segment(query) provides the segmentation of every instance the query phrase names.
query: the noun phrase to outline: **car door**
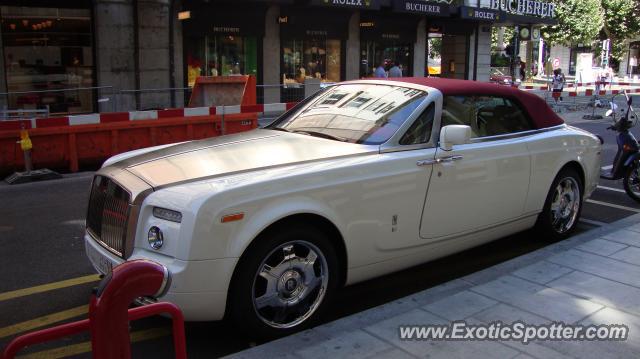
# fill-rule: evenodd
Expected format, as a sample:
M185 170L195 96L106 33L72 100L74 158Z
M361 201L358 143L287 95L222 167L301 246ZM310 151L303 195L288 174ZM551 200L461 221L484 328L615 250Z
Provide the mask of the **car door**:
M513 101L505 98L481 96L448 96L444 98L441 120L441 126L456 124L469 125L472 129L472 143L456 146L450 152L437 148L436 159L441 158L441 162L434 164L421 221L420 236L431 241L435 241L501 224L522 216L529 186L530 170L530 157L526 144L526 136L519 135L532 129L529 119L520 106Z

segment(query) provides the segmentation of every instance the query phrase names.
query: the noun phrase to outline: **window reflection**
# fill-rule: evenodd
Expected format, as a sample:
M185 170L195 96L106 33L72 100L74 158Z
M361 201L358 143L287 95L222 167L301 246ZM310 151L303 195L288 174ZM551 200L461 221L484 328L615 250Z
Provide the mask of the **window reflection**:
M32 8L23 7L1 6L0 11L2 18L2 40L6 77L8 92L17 93L8 97L9 109L48 109L50 113L80 113L92 112L94 108L93 90L63 91L58 90L84 88L93 86L93 53L90 9L80 9Z
M307 106L299 110L299 112L274 124L274 127L285 129L292 132L304 132L321 134L347 142L366 144L380 144L386 142L402 125L422 102L427 92L404 87L383 85L355 84L336 86L322 93Z

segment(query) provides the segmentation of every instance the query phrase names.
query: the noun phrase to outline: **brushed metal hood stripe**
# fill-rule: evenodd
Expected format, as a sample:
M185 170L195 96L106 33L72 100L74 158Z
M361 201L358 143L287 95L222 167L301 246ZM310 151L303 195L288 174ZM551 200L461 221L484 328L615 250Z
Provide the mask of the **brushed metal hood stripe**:
M123 169L136 176L155 188L176 184L254 171L262 171L267 169L367 154L379 153L379 146L354 144L341 142L299 134L283 133L272 134L270 130L257 131L249 138L242 136L218 138L215 142L189 144L185 150L156 151L131 158ZM255 136L267 132L270 136ZM123 165L124 161L115 165Z
M141 164L158 160L191 152L212 148L268 138L280 136L280 133L273 133L273 131L259 130L252 131L224 136L186 142L178 144L161 149L136 156L114 163L113 166L123 169L133 167Z
M250 168L231 172L227 172L206 176L188 179L162 184L160 185L151 183L128 169L124 169L128 172L139 178L153 188L153 191L169 187L186 184L199 181L205 181L207 180L243 174L251 172L255 172L273 169L281 168L294 165L301 165L330 160L337 160L355 157L374 155L380 153L377 148L367 152L358 153L310 160L291 163L285 163L274 165L255 168Z

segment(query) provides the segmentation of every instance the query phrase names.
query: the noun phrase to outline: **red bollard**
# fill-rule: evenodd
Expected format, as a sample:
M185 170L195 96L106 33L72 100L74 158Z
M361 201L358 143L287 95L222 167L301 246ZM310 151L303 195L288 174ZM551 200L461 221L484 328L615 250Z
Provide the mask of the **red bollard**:
M108 274L101 282L91 300L89 310L89 317L92 342L93 357L97 359L110 358L130 358L130 340L129 331L128 308L136 298L145 296L160 297L169 287L169 273L165 267L157 263L144 260L136 260L130 262L126 262L114 268L112 273Z
M6 359L14 358L18 351L24 347L77 334L83 331L89 330L91 334L92 350L93 358L102 359L127 359L131 357L130 347L129 322L135 320L162 313L170 314L173 321L173 333L175 356L179 359L186 359L186 350L183 315L179 308L172 303L160 302L136 308L129 309L130 304L138 297L159 297L165 294L170 286L170 273L163 265L147 260L134 260L115 267L112 272L103 279L91 297L88 319L38 331L26 334L11 341L2 354L1 358Z

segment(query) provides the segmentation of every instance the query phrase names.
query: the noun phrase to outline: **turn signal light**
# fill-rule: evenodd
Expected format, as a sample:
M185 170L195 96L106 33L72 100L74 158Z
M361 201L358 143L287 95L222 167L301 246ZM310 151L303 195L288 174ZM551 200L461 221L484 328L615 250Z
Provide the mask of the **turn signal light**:
M224 223L225 223L242 220L244 217L244 213L238 213L234 214L226 215L221 218L221 222Z

